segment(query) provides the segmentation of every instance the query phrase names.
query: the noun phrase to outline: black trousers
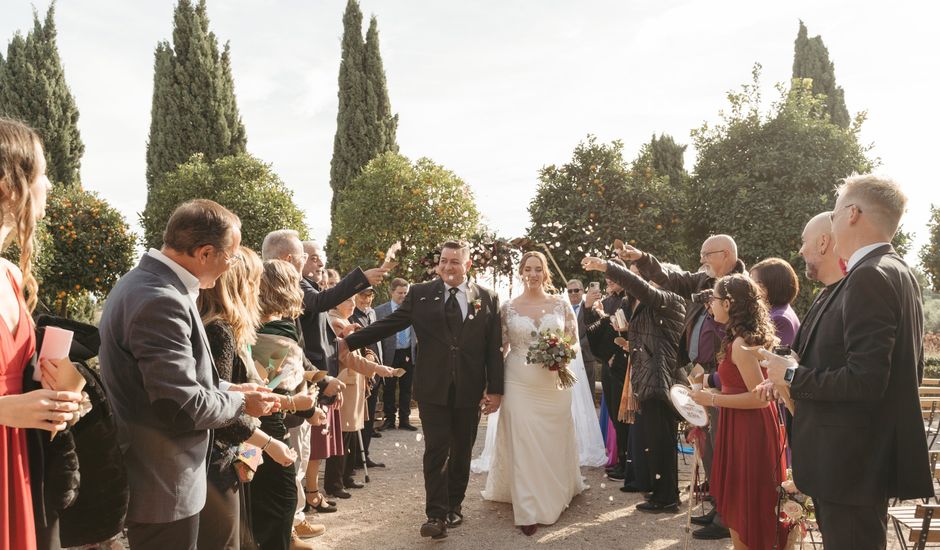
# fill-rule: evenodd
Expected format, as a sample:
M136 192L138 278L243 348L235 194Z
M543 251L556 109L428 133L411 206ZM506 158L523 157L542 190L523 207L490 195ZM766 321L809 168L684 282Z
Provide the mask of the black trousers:
M405 374L399 378L389 377L384 379L383 410L385 422L395 423L396 410L398 414L399 423L408 423L411 412L411 406L414 367L410 348L404 348L395 350L392 368L401 368L405 370ZM396 387L398 391L398 397L396 401Z
M451 385L447 406L423 404L419 406L419 415L424 433L425 447L423 458L423 470L426 494L426 514L428 518L444 519L449 510L460 513L470 475L470 466L472 451L476 438L481 412L479 407L455 407L455 389Z
M241 512L239 486L229 487L224 487L216 468L210 465L208 473L208 485L206 505L199 514L198 545L199 549L239 550L241 546L240 527Z
M636 411L634 424L629 424L627 453L624 480L624 487L631 487L644 492L651 491L649 458L650 450L648 438L644 421L645 411Z
M297 501L296 472L294 464L284 467L267 457L258 468L251 483L250 500L252 529L256 542L262 550L289 550L293 519ZM283 413L275 413L261 418L261 428L269 435L277 439L286 438L287 430L283 423Z
M364 423L364 427L362 431L363 443L365 450L366 457L369 458L370 445L375 426L374 421L378 398L379 394L384 388L381 378L376 377L371 393L367 400L367 406L368 416Z
M602 388L607 407L608 413L615 429L617 442L618 466L625 469L629 435L629 425L618 420L620 403L625 381L626 371L619 366L612 369L608 363L603 363L601 374Z
M650 500L663 504L670 504L679 501L678 475L677 438L678 423L676 416L670 404L663 399L648 399L641 403L642 432L647 456L648 483L653 494Z
M127 520L127 535L131 550L166 550L170 549L189 550L196 550L199 526L199 513L173 522L165 523L137 523Z
M345 454L344 455L342 480L345 486L347 480L352 480L356 463L361 459L361 451L358 440L358 432L343 432L343 438Z
M826 549L882 550L886 548L887 519L887 500L875 505L850 505L821 500L814 497L816 516Z

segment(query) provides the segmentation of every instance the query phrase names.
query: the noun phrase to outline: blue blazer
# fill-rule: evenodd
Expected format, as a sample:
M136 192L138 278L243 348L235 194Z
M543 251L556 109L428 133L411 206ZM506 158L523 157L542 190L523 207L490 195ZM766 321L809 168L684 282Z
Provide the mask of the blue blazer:
M383 364L390 367L394 361L394 357L397 346L397 333L382 339L381 343ZM374 309L376 317L376 322L380 321L392 314L392 302L390 301L380 305ZM412 361L417 358L416 349L417 341L413 327L408 327Z

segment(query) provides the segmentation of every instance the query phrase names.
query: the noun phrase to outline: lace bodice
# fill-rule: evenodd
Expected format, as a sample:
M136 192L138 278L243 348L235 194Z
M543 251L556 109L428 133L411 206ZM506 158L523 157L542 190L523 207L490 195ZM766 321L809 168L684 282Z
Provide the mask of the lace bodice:
M504 351L506 355L510 353L520 353L524 355L533 341L541 331L547 330L564 331L571 339L578 350L577 322L574 312L567 299L559 296L549 296L544 303L535 305L529 304L522 307L517 307L515 300L504 302L502 306L502 323Z

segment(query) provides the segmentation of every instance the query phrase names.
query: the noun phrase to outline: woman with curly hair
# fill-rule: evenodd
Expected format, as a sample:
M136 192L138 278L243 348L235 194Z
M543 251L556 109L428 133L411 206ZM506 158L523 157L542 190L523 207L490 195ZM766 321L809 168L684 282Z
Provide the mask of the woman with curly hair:
M719 356L718 372L722 382L721 393L700 390L693 393L692 398L702 406L720 407L712 468L711 491L718 505L718 512L730 529L735 549L756 549L785 548L787 531L778 520L776 510L778 498L777 487L785 479L782 451L782 431L777 410L751 391L766 378L766 371L760 367L756 348L771 349L778 341L760 288L746 275L736 274L719 278L712 292L709 307L716 321L725 325L726 333Z

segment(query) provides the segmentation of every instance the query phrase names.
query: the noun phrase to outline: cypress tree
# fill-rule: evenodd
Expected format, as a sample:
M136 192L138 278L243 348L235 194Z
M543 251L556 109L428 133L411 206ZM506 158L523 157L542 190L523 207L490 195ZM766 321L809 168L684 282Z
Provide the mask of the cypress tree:
M379 46L379 37L376 17L372 15L366 36L364 66L367 82L369 111L374 113L374 118L370 123L371 144L373 149L370 159L384 152L398 152L397 135L398 116L392 114L384 69Z
M230 52L227 43L221 56L215 35L210 32L205 0L201 0L195 6L188 0L180 0L175 9L172 45L164 40L155 49L154 78L150 135L147 148L147 174L148 192L164 173L171 171L197 153L202 153L209 161L246 151L246 134L237 106L231 72Z
M17 32L8 46L6 59L0 58L0 115L21 120L37 129L44 141L48 176L55 183L66 186L78 185L80 181L80 165L84 147L78 127L79 111L67 85L56 42L57 33L54 20L55 6L54 1L47 11L44 21L40 22L38 14L34 10L34 26L25 38Z
M828 51L820 35L810 38L805 24L800 20L800 26L796 40L792 75L794 79L812 79L812 89L814 94L825 94L827 111L829 112L831 121L842 128L848 128L851 122L849 114L845 104L843 89L836 84L834 65L830 60Z

